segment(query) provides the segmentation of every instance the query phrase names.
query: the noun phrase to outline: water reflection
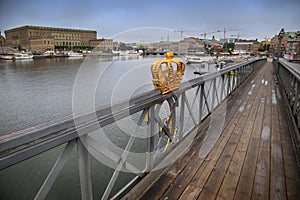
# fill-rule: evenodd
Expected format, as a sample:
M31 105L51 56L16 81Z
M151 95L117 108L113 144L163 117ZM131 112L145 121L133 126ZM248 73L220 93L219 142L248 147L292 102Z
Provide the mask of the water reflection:
M86 78L88 81L90 75L96 72L102 74L99 78L98 86L95 93L96 107L98 107L129 98L134 95L147 91L152 90L151 74L150 67L152 62L163 57L110 57L106 58L96 57L89 57L91 58L79 59L60 58L54 59L46 59L22 61L12 62L14 61L0 61L0 108L1 112L0 117L0 122L2 125L0 128L0 134L5 134L69 115L72 113L72 94L75 78L79 68L84 66L88 68ZM192 73L195 71L194 67L187 67L183 81L197 76Z

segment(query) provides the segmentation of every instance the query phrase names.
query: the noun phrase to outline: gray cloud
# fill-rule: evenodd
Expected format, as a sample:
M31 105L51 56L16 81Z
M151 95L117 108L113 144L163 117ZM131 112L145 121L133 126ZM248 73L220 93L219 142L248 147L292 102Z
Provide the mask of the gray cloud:
M123 1L119 0L85 1L79 0L75 0L71 3L67 1L54 0L50 1L36 0L19 1L13 0L1 0L0 17L1 21L0 28L1 31L26 24L61 27L89 29L97 30L99 37L109 37L119 32L130 29L144 27L157 27L168 28L178 30L182 28L185 30L198 30L210 32L226 28L236 29L240 32L253 38L257 37L262 40L266 36L270 37L276 34L283 26L287 30L300 30L300 0L288 0L284 1L274 0L254 0L250 1L242 0L231 0L223 1L219 0L211 1L201 1L195 0L179 1L163 0L165 1L154 0L150 1L132 0ZM186 35L194 35L198 37L199 33L190 33L186 32ZM216 37L223 37L221 32Z

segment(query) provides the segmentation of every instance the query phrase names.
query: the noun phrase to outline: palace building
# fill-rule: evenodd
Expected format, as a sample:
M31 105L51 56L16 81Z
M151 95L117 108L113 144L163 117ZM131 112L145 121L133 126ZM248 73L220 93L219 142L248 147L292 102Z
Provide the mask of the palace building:
M22 49L25 49L34 52L43 52L47 50L53 50L56 48L63 48L70 49L74 47L90 47L90 41L97 40L97 32L92 30L69 29L65 28L42 27L38 26L23 26L5 31L6 41L6 46Z

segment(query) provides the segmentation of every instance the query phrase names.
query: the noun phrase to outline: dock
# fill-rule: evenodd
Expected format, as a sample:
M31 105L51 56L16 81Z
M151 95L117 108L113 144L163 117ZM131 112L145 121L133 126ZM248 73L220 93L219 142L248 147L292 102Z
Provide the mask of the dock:
M199 199L203 200L216 199L299 199L300 195L300 178L298 158L295 141L296 128L288 105L288 101L284 95L274 69L272 63L266 63L252 74L248 79L228 97L227 105L220 104L214 112L215 116L227 110L224 127L218 139L209 153L203 157L200 152L201 146L204 145L208 127L218 118L207 117L197 128L197 134L190 149L182 156L172 164L165 168L157 170L153 170L125 195L122 199L161 199L165 200L182 199Z

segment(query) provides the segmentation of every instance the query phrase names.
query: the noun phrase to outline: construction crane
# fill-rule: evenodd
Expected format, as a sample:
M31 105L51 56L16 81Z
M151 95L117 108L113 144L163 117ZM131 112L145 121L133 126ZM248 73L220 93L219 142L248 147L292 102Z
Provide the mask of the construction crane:
M200 35L205 37L204 38L205 40L207 35L217 33L222 31L209 32L206 32L205 30L205 32Z
M226 37L226 33L232 31L237 31L239 30L229 29L224 28L223 30L218 30L218 32L223 32L224 41L225 43Z
M231 35L231 37L236 37L237 39L238 40L239 40L240 36L245 36L247 35L242 35L239 33L235 35Z
M201 32L203 31L195 30L185 30L181 29L174 32L179 32L180 34L181 41L183 38L183 33L186 32Z

